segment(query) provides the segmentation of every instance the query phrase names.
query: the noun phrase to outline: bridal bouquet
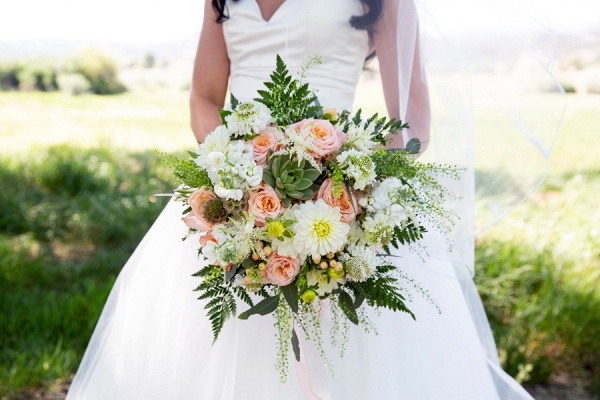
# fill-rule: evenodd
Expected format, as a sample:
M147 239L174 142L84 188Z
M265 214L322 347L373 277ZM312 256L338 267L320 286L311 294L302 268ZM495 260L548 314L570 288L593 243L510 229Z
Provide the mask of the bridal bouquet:
M360 110L354 115L322 107L304 79L310 61L296 80L292 78L281 58L277 57L276 69L255 100L240 103L232 96L231 111L221 110L222 122L187 160L165 155L163 162L172 168L180 185L173 195L186 204L183 221L193 233L200 232L200 253L207 265L195 275L203 279L197 289L207 302L206 307L216 341L227 319L235 315L241 319L273 313L278 330L279 354L277 364L285 377L289 345L293 348L296 359L300 359L300 346L296 330L300 329L322 349L319 319L324 307L330 308L334 329L348 329L348 322L372 328L363 309L365 305L405 312L414 317L406 305L407 285L413 281L388 260L392 247L407 246L422 254L423 223L446 233L452 227L454 215L443 207L444 200L453 195L434 178L440 174L457 178L456 168L417 162L415 155L421 146L417 139L410 140L406 149L385 150L390 136L408 128L407 123L374 116L363 120ZM249 309L237 315L236 297L249 305ZM332 338L342 338L337 344L344 350L343 334L333 334ZM321 62L316 56L311 62Z

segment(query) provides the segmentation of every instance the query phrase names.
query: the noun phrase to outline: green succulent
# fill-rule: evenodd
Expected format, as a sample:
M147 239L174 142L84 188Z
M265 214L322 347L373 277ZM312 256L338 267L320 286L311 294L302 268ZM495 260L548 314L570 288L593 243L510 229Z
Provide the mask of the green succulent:
M299 161L290 159L290 155L283 154L269 158L269 166L263 173L263 178L266 183L274 188L281 197L285 207L290 207L292 199L299 200L308 200L313 198L314 194L320 187L313 182L320 176L320 172L316 169L306 160Z

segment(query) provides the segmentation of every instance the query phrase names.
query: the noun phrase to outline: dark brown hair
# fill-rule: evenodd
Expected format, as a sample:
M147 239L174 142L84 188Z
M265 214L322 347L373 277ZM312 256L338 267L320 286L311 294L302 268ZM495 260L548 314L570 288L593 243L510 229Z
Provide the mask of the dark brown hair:
M382 0L360 0L368 7L368 11L366 14L359 16L352 16L349 22L353 28L365 30L370 30L372 26L378 19L382 11ZM226 0L212 0L212 6L218 15L216 22L220 23L229 18L226 8ZM238 1L240 0L233 0Z

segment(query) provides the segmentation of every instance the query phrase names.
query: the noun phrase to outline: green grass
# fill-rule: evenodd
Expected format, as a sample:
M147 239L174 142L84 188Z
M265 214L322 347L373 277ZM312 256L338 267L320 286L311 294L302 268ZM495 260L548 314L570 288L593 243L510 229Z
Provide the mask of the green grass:
M162 208L165 200L152 201L151 195L170 188L153 164L156 154L150 149L179 150L195 145L188 125L186 93L127 94L109 97L88 96L71 97L58 93L0 93L0 189L0 398L17 398L30 388L49 387L59 380L67 380L75 371L116 275ZM523 382L546 382L559 375L584 379L588 387L600 392L600 213L596 200L600 187L600 126L597 120L600 97L570 97L570 105L553 156L554 170L540 189L508 217L477 239L477 282L492 326L504 368ZM364 86L358 91L365 97L371 90Z
M149 195L165 191L170 186L158 178L154 162L157 157L153 152L132 153L103 148L85 150L63 145L32 151L28 156L0 161L0 292L0 395L16 396L22 389L46 385L55 380L69 377L76 369L116 275L164 205L164 200L157 201Z

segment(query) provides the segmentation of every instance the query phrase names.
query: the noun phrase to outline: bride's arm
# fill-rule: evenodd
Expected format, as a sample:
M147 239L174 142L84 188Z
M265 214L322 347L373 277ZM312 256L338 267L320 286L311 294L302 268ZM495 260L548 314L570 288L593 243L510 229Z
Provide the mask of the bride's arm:
M399 72L407 76L407 72L410 72L410 83L408 88L408 102L406 108L405 120L411 128L407 131L409 138L418 138L422 141L421 154L426 148L429 140L430 130L430 108L427 82L422 66L418 34L417 13L413 0L383 0L383 14L374 26L374 31L372 37L379 62L384 95L389 116L396 119L401 119L401 110ZM398 18L399 8L401 8L402 21L407 21L399 29L412 29L410 22L414 22L414 28L417 32L398 32ZM401 135L396 135L388 148L400 148L405 146ZM414 54L398 54L398 40L402 40L401 49L407 47L412 50ZM399 60L412 60L411 65L403 65L399 71Z
M194 65L190 97L191 128L198 142L202 142L208 134L222 123L218 109L224 107L229 74L229 62L221 24L216 22L217 15L212 7L212 0L205 0L204 19Z

